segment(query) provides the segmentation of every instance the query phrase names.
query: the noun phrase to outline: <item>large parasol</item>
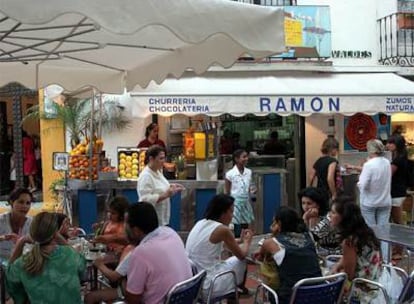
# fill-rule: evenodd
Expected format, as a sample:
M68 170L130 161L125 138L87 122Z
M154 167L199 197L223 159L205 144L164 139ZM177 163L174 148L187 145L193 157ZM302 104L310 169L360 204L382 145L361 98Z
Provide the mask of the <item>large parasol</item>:
M225 0L117 0L39 0L35 1L19 0L0 0L0 86L12 81L16 81L30 88L37 88L52 84L59 84L68 90L74 90L84 86L92 86L103 92L112 93L122 92L124 88L131 89L137 84L144 88L152 80L160 83L169 75L179 78L188 68L198 74L203 73L211 65L216 63L229 68L239 57L246 53L256 58L261 58L283 51L284 45L283 10L275 8L252 5Z

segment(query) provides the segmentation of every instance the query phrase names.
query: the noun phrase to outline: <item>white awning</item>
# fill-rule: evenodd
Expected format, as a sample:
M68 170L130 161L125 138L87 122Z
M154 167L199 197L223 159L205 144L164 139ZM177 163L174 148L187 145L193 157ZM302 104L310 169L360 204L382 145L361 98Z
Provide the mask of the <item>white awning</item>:
M204 77L185 77L179 80L168 79L161 85L152 84L145 89L138 89L130 94L134 117L145 117L152 114L167 116L175 114L195 115L204 114L211 116L215 116L227 113L237 116L242 116L249 113L257 115L266 115L270 113L276 113L280 115L288 115L295 114L307 116L313 113L333 114L340 113L346 115L362 112L370 115L380 112L391 114L396 113L414 113L414 83L393 73L296 73L292 72L274 73L255 73L251 72L234 74L235 73L209 73Z
M145 87L152 80L160 84L167 76L179 78L188 68L200 75L214 64L229 68L241 55L248 54L255 58L263 58L285 50L284 27L284 10L280 7L253 5L225 0L40 0L33 1L22 0L0 0L0 86L15 81L29 88L38 88L57 83L70 92L90 85L105 93L122 93L126 87L130 91L136 84Z

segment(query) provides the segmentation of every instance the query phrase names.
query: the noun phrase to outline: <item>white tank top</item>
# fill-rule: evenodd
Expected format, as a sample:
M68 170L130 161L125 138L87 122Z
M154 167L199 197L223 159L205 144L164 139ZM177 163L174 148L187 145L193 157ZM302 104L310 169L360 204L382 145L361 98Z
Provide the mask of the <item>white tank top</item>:
M217 227L224 224L213 220L208 220L204 219L199 221L198 221L189 234L186 243L186 250L189 258L195 265L199 271L204 270L208 271L221 261L222 241L216 244L210 243L210 236Z

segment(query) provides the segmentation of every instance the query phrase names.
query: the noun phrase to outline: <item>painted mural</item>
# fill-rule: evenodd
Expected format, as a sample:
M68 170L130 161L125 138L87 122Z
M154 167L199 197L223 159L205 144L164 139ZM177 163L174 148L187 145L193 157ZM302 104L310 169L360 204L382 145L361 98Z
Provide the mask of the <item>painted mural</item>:
M283 53L273 57L284 58L327 58L331 56L331 32L330 9L328 6L284 6L285 15L285 19L284 23L285 27L285 33L286 51Z

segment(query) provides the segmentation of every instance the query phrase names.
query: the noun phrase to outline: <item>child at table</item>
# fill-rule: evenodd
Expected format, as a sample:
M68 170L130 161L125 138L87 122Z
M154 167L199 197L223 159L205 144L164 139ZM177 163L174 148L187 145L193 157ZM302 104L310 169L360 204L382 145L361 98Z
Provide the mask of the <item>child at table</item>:
M103 301L108 302L116 300L123 300L124 296L125 284L127 272L129 265L129 261L130 255L135 246L131 245L126 246L121 255L120 261L118 265L115 270L110 269L107 265L107 263L111 263L105 257L97 258L94 262L94 266L112 283L118 283L116 288L109 287L101 290L92 291L85 295L84 304L91 304L100 303Z
M128 207L129 203L126 197L120 196L115 196L109 205L108 220L102 223L98 223L93 226L96 236L93 241L95 243L102 243L107 245L108 250L113 251L120 254L128 243L126 238L124 220L124 215Z

